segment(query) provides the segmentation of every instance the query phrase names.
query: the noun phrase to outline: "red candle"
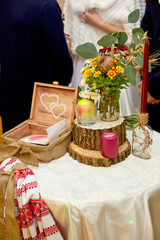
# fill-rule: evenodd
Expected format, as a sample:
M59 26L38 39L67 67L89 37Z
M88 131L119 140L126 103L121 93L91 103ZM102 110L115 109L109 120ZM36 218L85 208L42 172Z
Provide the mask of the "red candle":
M102 156L106 157L107 158L113 158L117 156L118 154L118 144L119 146L118 134L114 132L106 132L101 135L101 152Z
M147 111L147 100L148 84L148 69L149 53L149 48L148 48L149 46L148 39L146 39L144 49L144 54L143 69L142 87L141 100L141 113L146 113Z

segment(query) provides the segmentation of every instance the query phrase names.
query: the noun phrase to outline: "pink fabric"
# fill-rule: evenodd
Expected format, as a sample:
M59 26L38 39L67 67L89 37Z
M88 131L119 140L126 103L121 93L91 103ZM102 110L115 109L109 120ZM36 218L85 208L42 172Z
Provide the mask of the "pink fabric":
M18 221L20 229L21 234L20 239L27 240L38 240L42 239L49 240L63 240L63 239L60 233L51 213L47 205L43 199L42 199L38 188L38 184L34 174L31 169L26 169L21 171L17 170L15 172L15 177L17 185L15 191L15 201L16 217ZM0 171L11 171L13 167L17 163L21 161L16 158L8 158L0 164ZM4 212L4 220L5 218L5 210Z

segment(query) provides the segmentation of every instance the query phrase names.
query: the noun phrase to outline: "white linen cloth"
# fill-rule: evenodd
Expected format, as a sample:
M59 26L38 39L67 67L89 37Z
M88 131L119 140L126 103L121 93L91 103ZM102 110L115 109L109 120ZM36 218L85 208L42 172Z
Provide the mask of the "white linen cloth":
M131 155L122 162L107 168L103 167L95 167L82 164L70 157L68 153L62 157L47 164L40 163L38 168L31 166L38 180L41 194L49 207L53 212L55 220L62 231L65 240L154 240L160 240L160 230L159 226L160 216L160 134L154 131L152 150L152 157L148 161ZM127 131L128 138L131 143L131 131Z

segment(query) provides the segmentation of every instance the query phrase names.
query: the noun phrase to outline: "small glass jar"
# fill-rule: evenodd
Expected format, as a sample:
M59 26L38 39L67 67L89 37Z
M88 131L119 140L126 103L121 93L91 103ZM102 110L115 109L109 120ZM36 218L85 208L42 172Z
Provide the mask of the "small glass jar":
M119 99L117 99L114 95L111 97L106 94L105 94L101 96L99 107L100 113L100 117L102 121L111 122L111 121L115 121L119 119Z
M85 126L94 125L92 124L96 123L96 119L97 109L95 103L90 101L91 103L92 104L88 104L88 99L83 99L83 103L81 100L81 103L74 101L73 100L73 104L75 112L77 123L80 125Z
M151 127L146 123L142 125L140 121L135 127L133 130L132 139L132 154L140 158L146 159L150 159L151 157L151 147L152 143L153 131Z

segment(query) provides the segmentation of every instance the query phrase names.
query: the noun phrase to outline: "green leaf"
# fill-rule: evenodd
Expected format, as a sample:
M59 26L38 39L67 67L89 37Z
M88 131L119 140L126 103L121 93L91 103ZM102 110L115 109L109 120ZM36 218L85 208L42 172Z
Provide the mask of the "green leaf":
M76 51L78 55L79 55L83 58L85 59L94 58L98 56L98 53L96 49L95 45L89 42L86 43L78 46L75 51Z
M141 66L143 70L143 56L140 56L138 55L135 60L135 62L136 64ZM149 61L148 64L148 72L151 72L151 65Z
M143 29L139 28L135 28L132 30L132 34L139 33L140 32L144 34L144 33Z
M135 10L129 14L128 18L128 22L131 23L136 23L139 19L140 15L140 11L141 10L137 9Z
M144 35L144 34L140 32L135 32L137 33L133 34L133 40L136 45L143 44L144 44L146 39L143 39Z
M104 36L96 43L100 46L107 47L111 47L113 43L114 44L115 44L116 38L110 35L106 35Z
M138 115L130 115L128 116L124 116L126 126L131 127L131 128L135 126L134 125L138 123Z
M133 43L131 43L129 47L129 51L132 55L131 50L131 49L135 50L135 44Z
M126 76L130 83L134 86L136 86L136 70L133 66L129 65L128 65L125 70Z
M125 44L128 39L128 37L126 33L124 32L119 32L118 39L118 44L123 45Z
M143 69L143 56L138 55L135 59L135 63L138 65L140 65Z
M116 38L118 37L119 33L120 32L111 32L107 35L110 35Z

